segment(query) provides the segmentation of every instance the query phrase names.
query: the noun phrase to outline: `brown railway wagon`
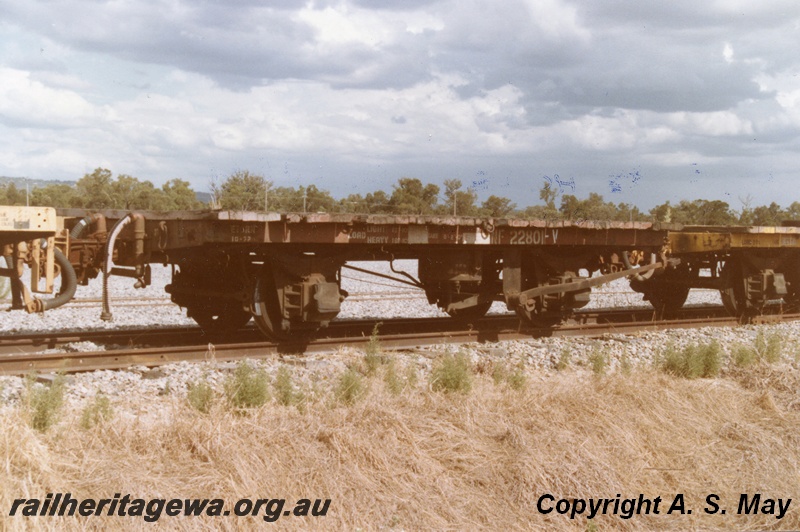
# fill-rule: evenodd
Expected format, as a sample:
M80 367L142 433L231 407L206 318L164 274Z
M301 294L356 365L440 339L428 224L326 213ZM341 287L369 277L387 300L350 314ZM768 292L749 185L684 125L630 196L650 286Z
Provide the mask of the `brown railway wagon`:
M393 261L399 259L418 259L418 278L398 271L396 279L424 289L429 301L457 319L477 319L485 313L493 301L502 300L524 320L540 326L556 325L588 302L590 287L630 275L643 279L666 267L668 227L645 223L552 222L441 216L318 214L290 214L219 211L158 213L149 212L58 210L71 232L70 258L82 283L97 274L131 276L143 287L149 282L149 263L173 264L173 281L167 288L174 302L187 308L187 313L206 329L223 329L241 326L252 317L265 333L277 339L313 332L335 318L347 293L341 289L341 271L352 261ZM580 276L580 272L601 273L599 277ZM104 317L111 317L105 303Z

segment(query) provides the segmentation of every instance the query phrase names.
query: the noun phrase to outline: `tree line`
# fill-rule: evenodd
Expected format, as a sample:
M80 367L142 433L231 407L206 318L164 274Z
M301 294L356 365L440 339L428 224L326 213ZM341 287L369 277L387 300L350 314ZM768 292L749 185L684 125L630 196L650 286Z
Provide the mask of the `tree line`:
M114 178L110 170L99 168L83 176L74 186L60 183L34 187L26 196L26 190L21 190L12 182L0 187L0 205L22 205L45 206L69 208L116 209L131 209L164 211L173 210L187 210L203 208L204 204L198 200L189 182L173 178L158 189L151 181L143 181L123 173Z
M314 185L294 187L276 186L270 180L245 170L234 172L223 180L211 182L211 201L208 205L199 201L189 182L174 178L158 188L148 181L124 174L114 177L110 170L99 168L79 179L74 187L68 184L50 184L33 188L28 195L11 183L0 185L0 205L36 205L40 206L162 211L207 208L255 211L479 216L483 217L563 220L651 221L679 223L689 225L780 225L783 220L800 220L800 201L795 201L785 209L774 202L767 206L751 207L752 198L741 199L742 208L736 211L727 202L719 200L683 200L673 205L668 201L645 212L634 205L607 201L599 194L591 192L585 200L563 192L546 182L539 191L540 204L521 207L508 198L492 195L480 203L475 190L464 187L459 179L445 180L442 187L409 177L399 178L390 191L379 190L364 194L352 194L336 200L329 192Z

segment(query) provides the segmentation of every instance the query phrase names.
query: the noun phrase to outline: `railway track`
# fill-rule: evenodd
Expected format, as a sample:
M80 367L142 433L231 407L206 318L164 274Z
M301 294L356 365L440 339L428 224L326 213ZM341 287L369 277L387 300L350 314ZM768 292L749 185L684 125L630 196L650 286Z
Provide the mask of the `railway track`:
M155 366L182 361L231 361L275 355L331 352L344 347L357 347L366 345L378 320L350 320L332 323L325 332L326 336L299 342L279 343L265 341L256 328L245 328L228 335L207 335L198 326L149 330L109 331L17 335L0 339L0 375L20 375L32 372L71 372L126 368L133 365ZM451 318L383 320L380 330L381 346L388 349L406 349L428 345L447 343L487 342L527 339L546 336L599 338L609 334L628 334L641 331L737 325L736 319L725 315L723 307L710 306L684 309L678 318L667 320L655 320L652 311L638 309L588 312L579 313L574 321L556 329L521 328L518 318L513 315L494 315L459 327ZM107 346L104 350L84 352L31 353L42 348L62 347L74 342L91 342ZM800 319L800 314L764 315L759 321L774 322Z

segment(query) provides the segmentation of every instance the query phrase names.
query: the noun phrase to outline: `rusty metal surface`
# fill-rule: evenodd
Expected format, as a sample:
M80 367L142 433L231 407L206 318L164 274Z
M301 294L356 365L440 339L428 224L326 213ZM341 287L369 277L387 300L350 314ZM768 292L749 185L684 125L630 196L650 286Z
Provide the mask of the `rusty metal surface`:
M682 232L673 232L669 234L670 247L673 253L703 253L725 251L750 248L769 249L800 249L800 228L753 227L740 229L760 229L756 231L723 231L724 228L714 228L720 230L699 232L690 231ZM783 231L789 228L793 231Z
M276 243L389 245L419 245L424 244L549 246L554 245L586 246L657 246L663 243L669 227L663 224L628 222L521 220L442 216L329 214L319 213L258 213L235 211L199 211L166 213L139 211L145 217L148 237L154 249L164 251L207 244L243 244ZM91 212L78 209L62 209L58 215L79 219ZM109 224L126 215L125 211L103 210ZM119 238L130 238L127 228Z
M59 229L59 221L54 208L45 207L0 206L0 243L11 243L43 236L53 236Z

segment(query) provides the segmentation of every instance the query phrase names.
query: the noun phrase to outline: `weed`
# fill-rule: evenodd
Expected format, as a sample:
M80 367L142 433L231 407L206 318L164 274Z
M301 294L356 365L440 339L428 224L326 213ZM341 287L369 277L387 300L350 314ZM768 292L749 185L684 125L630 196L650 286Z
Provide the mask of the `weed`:
M761 331L759 331L756 338L755 345L755 349L760 359L764 360L769 363L775 363L780 360L782 351L782 339L780 335L776 333L771 335L768 337Z
M385 362L379 338L379 328L382 323L381 321L374 326L369 340L365 349L365 354L363 358L367 375L374 375L378 368Z
M518 391L524 389L527 383L527 378L525 374L522 366L520 365L516 370L510 373L507 377L507 382L510 388Z
M758 354L756 350L747 346L741 345L736 348L733 354L733 361L736 366L743 367L751 365L759 359Z
M492 368L492 372L491 376L495 385L500 385L508 379L508 370L505 364L501 363L495 363Z
M224 386L226 395L230 404L234 407L238 409L259 407L265 404L269 399L269 395L268 376L264 370L256 369L246 360L238 364L232 376L227 379Z
M213 405L214 399L214 393L212 387L205 378L201 381L188 383L187 388L187 401L191 407L203 413L208 413Z
M413 363L405 366L405 376L406 384L408 388L413 389L417 387L418 383L418 373Z
M403 381L398 374L397 369L397 362L392 358L387 365L384 375L384 382L387 390L393 395L397 395L401 393L404 387Z
M706 344L691 344L679 351L673 346L668 346L661 358L660 368L667 373L677 376L691 379L696 378L706 378L716 376L719 372L721 364L721 350L717 341Z
M509 387L515 390L519 390L524 388L527 381L524 371L524 367L521 362L513 371L504 363L496 363L492 365L491 376L495 385L499 386L505 383Z
M571 362L571 354L570 350L566 347L564 347L561 352L558 360L554 368L558 371L562 371L566 369L570 366Z
M276 399L279 404L286 406L296 405L302 402L304 398L302 393L295 388L292 378L292 374L290 368L282 364L279 368L275 378L274 387Z
M466 355L462 353L455 355L449 353L439 357L432 368L430 375L430 383L431 387L434 391L455 392L468 393L472 387L471 363Z
M102 393L98 392L90 403L86 405L81 414L80 426L85 429L88 430L112 418L113 412L109 398Z
M360 374L349 367L340 377L337 385L334 390L334 395L336 400L347 405L352 405L363 395L366 389Z
M25 399L30 425L35 429L43 432L57 422L64 399L66 384L64 374L58 374L49 386L36 386L36 374L29 374L25 380Z
M621 372L625 375L630 375L632 368L632 364L628 355L626 351L620 358L619 366Z
M596 344L593 348L588 360L591 366L592 371L597 377L605 374L607 363L607 359L604 348Z

